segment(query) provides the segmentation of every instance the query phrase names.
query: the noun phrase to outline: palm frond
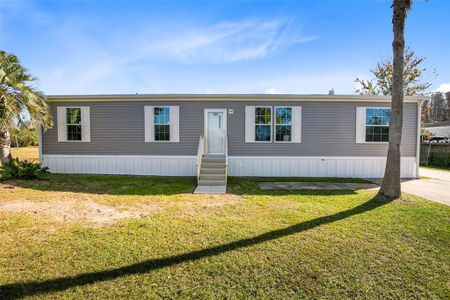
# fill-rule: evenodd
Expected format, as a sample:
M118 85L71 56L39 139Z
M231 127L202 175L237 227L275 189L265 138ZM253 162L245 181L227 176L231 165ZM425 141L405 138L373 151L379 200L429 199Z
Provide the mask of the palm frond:
M46 129L52 126L52 118L47 104L45 95L41 91L37 90L33 84L37 79L28 73L26 69L20 65L20 62L16 56L0 50L0 128L7 128L13 125L14 122L21 119L21 116L25 110L29 113L32 123L42 126Z

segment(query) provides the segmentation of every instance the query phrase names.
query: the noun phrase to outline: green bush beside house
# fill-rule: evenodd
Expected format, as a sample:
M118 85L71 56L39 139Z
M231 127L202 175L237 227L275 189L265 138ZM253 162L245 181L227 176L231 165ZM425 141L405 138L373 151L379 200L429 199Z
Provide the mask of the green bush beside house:
M440 144L434 143L428 144L421 144L420 153L420 165L439 167L450 169L450 144Z

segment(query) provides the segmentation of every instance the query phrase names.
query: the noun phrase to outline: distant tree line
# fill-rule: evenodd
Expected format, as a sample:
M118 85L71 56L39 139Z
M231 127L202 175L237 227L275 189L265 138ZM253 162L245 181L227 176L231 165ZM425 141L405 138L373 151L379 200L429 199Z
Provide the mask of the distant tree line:
M10 132L11 144L12 147L17 147L38 146L38 129L29 122L24 122L26 123L21 123L15 126L10 128Z
M431 99L424 102L422 108L422 121L426 123L449 121L450 119L450 91L445 93L439 92L435 92L431 94Z

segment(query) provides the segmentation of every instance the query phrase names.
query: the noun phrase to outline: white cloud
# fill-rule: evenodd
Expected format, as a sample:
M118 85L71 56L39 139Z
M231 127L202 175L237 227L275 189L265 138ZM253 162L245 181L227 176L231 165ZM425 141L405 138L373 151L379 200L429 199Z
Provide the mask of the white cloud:
M309 42L315 40L317 37L309 36L305 36L293 29L288 20L280 19L274 19L270 20L246 20L239 22L222 22L214 24L197 25L189 27L183 26L180 28L170 28L166 31L160 32L158 36L148 38L141 54L144 57L153 57L158 56L162 58L179 61L185 63L230 63L247 60L263 58L270 54L290 45Z
M443 83L434 91L439 92L449 92L450 90L450 83Z
M267 89L263 92L266 94L281 94L281 93L277 88L273 87Z
M209 78L183 78L184 82L196 80L206 84L202 87L184 86L183 90L179 90L182 85L181 78L173 79L164 78L170 70L163 70L165 75L156 73L162 69L154 68L160 63L180 63L188 67L193 64L209 68L208 64L226 64L242 61L260 59L281 51L292 45L312 41L315 37L303 35L286 19L274 19L264 20L248 19L238 22L223 22L199 25L179 24L170 24L166 26L160 24L133 26L139 28L131 36L127 30L115 30L113 34L101 34L102 27L93 20L72 18L64 21L57 28L53 28L49 36L58 43L59 47L50 61L40 64L41 83L46 93L67 93L154 92L173 92L177 89L182 92L216 91L223 88L223 82L208 85ZM171 65L171 76L177 72L176 67ZM91 34L94 27L97 31L95 35ZM263 91L273 86L262 88Z

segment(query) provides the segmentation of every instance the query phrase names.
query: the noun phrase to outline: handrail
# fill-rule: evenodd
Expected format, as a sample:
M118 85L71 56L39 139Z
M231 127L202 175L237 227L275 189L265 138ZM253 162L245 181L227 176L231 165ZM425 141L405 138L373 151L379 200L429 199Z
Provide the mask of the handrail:
M196 166L197 170L197 183L198 183L200 179L200 175L202 158L205 152L205 146L204 137L200 135L199 142L197 156Z
M226 134L225 139L225 182L227 182L228 172L228 137Z

